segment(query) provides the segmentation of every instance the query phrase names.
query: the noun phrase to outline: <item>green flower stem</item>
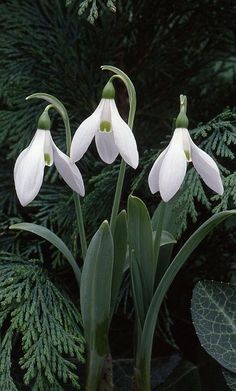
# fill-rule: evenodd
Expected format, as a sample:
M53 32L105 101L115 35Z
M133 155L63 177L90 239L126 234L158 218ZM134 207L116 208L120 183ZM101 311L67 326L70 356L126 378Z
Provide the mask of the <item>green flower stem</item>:
M75 207L77 222L78 227L79 231L80 240L82 252L82 257L84 261L87 251L87 244L85 231L83 219L83 215L80 200L80 196L75 192L73 192L73 195ZM67 155L71 154L70 153L71 141L71 139L72 141L70 124L68 116L66 112L66 116L64 121L66 132L66 137Z
M80 239L82 252L82 257L84 261L87 251L87 245L85 231L84 227L82 210L80 201L80 197L75 191L73 195L74 197L74 201L76 213L77 222L79 230L80 235Z
M118 214L121 196L123 185L126 167L126 164L124 160L122 159L120 166L120 168L117 182L115 195L114 198L111 216L110 225L112 234L114 234L116 219Z
M166 208L166 203L162 201L161 204L160 209L160 213L158 223L155 240L154 245L154 255L156 264L157 266L160 250L161 236L163 228L164 219Z

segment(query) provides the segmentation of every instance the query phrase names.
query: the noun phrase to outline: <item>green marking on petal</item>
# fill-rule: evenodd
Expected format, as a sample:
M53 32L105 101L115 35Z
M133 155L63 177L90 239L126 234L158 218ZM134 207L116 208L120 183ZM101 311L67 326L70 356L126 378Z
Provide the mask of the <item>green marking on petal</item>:
M45 153L44 156L45 164L49 166L50 166L51 162L51 159L49 154L47 153Z
M191 155L190 151L186 150L184 151L187 159L187 161L191 161Z
M110 132L111 130L111 123L108 121L102 121L100 124L100 130L103 132Z

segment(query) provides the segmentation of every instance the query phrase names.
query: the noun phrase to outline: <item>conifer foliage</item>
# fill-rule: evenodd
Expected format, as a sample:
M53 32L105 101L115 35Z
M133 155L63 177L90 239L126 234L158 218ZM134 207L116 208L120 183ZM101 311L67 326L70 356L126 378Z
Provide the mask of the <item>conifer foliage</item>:
M84 342L81 336L81 320L78 310L67 296L52 283L43 269L42 262L36 259L24 260L17 256L5 253L0 255L0 325L5 332L2 332L0 343L0 391L18 391L17 383L21 383L22 377L24 385L29 385L31 390L38 391L56 391L64 390L63 384L71 384L75 389L79 389L79 380L77 372L77 364L83 361ZM12 355L17 362L11 363Z

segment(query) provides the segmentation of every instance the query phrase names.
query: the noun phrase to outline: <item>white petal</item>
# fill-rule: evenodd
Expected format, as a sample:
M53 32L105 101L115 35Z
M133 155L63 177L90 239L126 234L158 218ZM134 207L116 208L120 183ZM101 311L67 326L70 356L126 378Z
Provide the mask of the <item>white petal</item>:
M159 178L159 184L160 192L162 199L166 202L170 200L176 193L179 189L184 179L186 173L187 163L185 154L182 147L181 135L180 135L175 131L170 144L167 152L164 158L160 169Z
M45 134L44 149L44 153L45 165L50 166L54 165L53 164L53 151L52 147L51 134L49 130L45 130Z
M223 194L224 190L218 167L213 159L205 152L198 147L196 145L190 138L191 142L191 147L192 161L195 168L200 175L201 177L208 187L210 187L212 190L221 195Z
M42 184L45 164L44 159L44 152L45 130L38 129L35 134L33 139L29 146L24 150L20 154L16 161L14 169L14 177L16 192L20 202L24 207L33 200L37 195L39 191Z
M111 109L112 129L114 133L114 137L115 143L121 155L125 162L134 168L137 168L139 161L139 157L135 138L131 130L124 120L120 116L116 106L115 102L112 98L110 101Z
M88 148L96 132L99 128L100 121L102 109L104 104L103 99L101 101L96 109L93 114L83 121L76 131L72 141L70 153L71 161L75 162L81 159Z
M175 129L181 131L182 135L182 141L183 149L185 153L187 161L190 162L191 162L191 139L189 134L188 129L184 128L179 128Z
M75 163L72 163L70 158L65 154L61 151L57 147L53 141L52 140L52 144L54 156L54 162L57 169L60 174L69 187L76 192L82 196L84 196L85 192L83 180L80 172L78 168Z
M159 174L162 163L168 149L168 146L158 157L154 163L148 177L148 182L150 189L153 194L159 191Z
M103 104L101 114L101 115L100 119L102 123L102 121L111 122L111 112L110 101L112 100L108 99L104 99L104 97L101 101Z
M115 144L113 132L105 132L97 131L95 135L95 140L98 152L101 158L105 163L109 164L113 162L116 158L119 152Z

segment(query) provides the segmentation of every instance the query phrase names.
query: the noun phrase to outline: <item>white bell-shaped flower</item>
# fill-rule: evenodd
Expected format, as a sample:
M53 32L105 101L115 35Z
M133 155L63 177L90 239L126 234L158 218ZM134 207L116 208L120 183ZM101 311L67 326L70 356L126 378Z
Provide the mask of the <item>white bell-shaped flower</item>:
M14 169L14 177L16 193L22 206L25 206L31 202L37 195L41 187L43 180L45 166L51 166L54 162L58 171L64 180L69 186L73 190L82 196L84 196L85 192L83 180L80 172L77 166L71 162L70 158L67 155L60 151L53 141L51 135L50 131L44 128L38 128L29 146L21 152L16 161ZM44 112L42 116L48 114ZM51 126L47 126L49 130Z
M179 189L185 177L187 167L187 163L192 161L195 168L207 186L217 193L222 195L224 190L219 170L214 160L205 152L198 147L196 145L192 140L188 131L186 128L176 128L169 145L158 157L153 166L150 172L148 179L149 186L152 193L160 192L162 199L166 202L170 200L176 193Z
M125 162L134 168L138 167L139 157L136 142L131 129L121 117L118 112L114 98L115 94L114 88L111 82L108 82L103 91L102 98L98 106L91 116L84 120L76 131L72 141L70 155L73 162L80 160L88 148L94 137L98 152L101 158L104 162L109 164L113 162L120 153Z

